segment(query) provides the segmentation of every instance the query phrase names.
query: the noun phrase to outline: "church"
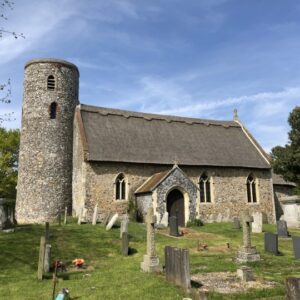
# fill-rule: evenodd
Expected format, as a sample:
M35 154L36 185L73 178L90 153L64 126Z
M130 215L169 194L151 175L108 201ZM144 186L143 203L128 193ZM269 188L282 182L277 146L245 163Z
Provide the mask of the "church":
M268 223L275 223L276 214L270 158L239 119L236 111L232 120L220 121L136 112L85 105L79 103L79 71L75 65L66 61L54 59L36 59L28 62L25 66L24 90L16 208L16 218L19 223L38 223L55 220L59 210L68 207L69 213L76 217L85 209L87 219L91 221L94 208L97 204L100 219L110 213L127 214L129 207L135 207L142 221L148 207L152 206L159 222L167 211L169 216L176 215L181 226L185 226L188 222L199 218L203 223L229 221L246 209L252 212L263 212Z

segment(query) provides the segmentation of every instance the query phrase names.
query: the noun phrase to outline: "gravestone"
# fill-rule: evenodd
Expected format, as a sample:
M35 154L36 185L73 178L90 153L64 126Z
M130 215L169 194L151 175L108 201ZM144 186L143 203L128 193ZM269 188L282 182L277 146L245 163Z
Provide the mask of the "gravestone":
M165 246L165 261L166 279L171 282L188 290L191 286L190 270L189 261L189 253L188 249L182 249L169 246Z
M49 222L46 222L45 225L45 240L47 244L49 241Z
M264 243L265 251L268 252L269 252L275 255L279 255L278 246L278 235L276 234L271 233L267 232L264 236Z
M45 249L44 267L44 272L46 272L46 273L50 272L51 262L51 246L50 244L46 244Z
M78 225L81 225L82 219L82 209L83 211L82 207L79 211L78 218Z
M45 253L45 236L42 236L40 240L39 258L38 265L38 275L37 273L38 280L42 280L43 278L44 265Z
M127 215L121 222L120 231L120 238L122 238L122 235L124 232L128 233L128 229L129 219Z
M127 232L123 232L122 235L122 249L121 249L123 257L124 256L128 256L129 244L128 234Z
M300 237L294 236L292 237L293 243L294 255L296 259L300 259Z
M253 233L262 233L263 225L263 214L261 212L257 212L253 214L252 232Z
M233 219L232 228L235 229L240 229L241 227L239 218L235 217Z
M98 204L96 204L96 207L95 205L93 216L92 225L96 225L97 224L98 210Z
M106 228L107 231L111 229L117 220L119 216L118 217L118 213L114 214L113 216L107 225Z
M285 287L286 285L286 298L284 299L291 300L299 300L300 298L300 278L290 277L288 278L286 278Z
M177 237L179 236L178 227L178 220L176 216L173 216L169 218L169 222L170 230L169 234L172 236L176 236Z
M153 208L151 206L147 211L146 219L147 233L147 253L148 254L144 255L144 259L141 263L141 270L145 272L157 272L161 271L161 269L159 265L159 259L157 255L156 256L155 241L155 230L154 226L156 222L156 217L153 212Z
M287 225L286 221L282 220L278 220L280 221L277 221L277 233L279 237L288 238L289 236Z
M245 266L241 266L241 267L237 269L237 275L242 281L246 282L250 281L254 281L254 278L253 273L250 267Z
M67 222L67 215L68 211L67 207L65 207L64 216L64 223L66 226Z
M243 238L243 246L239 248L238 252L237 253L236 262L240 263L258 261L260 260L260 256L255 247L251 245L251 224L253 221L253 217L249 215L249 211L247 210L242 213L242 218Z

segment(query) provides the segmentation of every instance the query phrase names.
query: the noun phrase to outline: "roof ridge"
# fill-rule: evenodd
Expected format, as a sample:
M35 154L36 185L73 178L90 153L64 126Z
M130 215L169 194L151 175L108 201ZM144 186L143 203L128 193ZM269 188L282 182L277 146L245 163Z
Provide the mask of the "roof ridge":
M214 120L185 117L168 115L164 115L149 113L137 112L117 109L111 108L100 107L82 104L80 104L80 110L94 113L98 113L105 116L111 115L115 115L124 117L128 119L132 117L135 118L140 118L149 121L156 120L160 120L165 121L169 123L174 122L184 123L189 125L198 124L202 124L208 126L212 125L217 126L222 126L226 128L233 127L241 127L240 124L233 121Z

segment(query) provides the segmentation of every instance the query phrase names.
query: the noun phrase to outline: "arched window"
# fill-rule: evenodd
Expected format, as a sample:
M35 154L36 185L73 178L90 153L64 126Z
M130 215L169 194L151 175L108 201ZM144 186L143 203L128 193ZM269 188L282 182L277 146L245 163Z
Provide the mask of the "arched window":
M250 174L247 179L247 195L248 203L255 203L257 202L256 187L256 183L254 177Z
M57 111L57 104L56 102L52 102L50 106L50 119L56 119Z
M47 83L47 89L50 90L55 90L55 79L53 75L49 75L51 76L48 76Z
M126 198L126 185L125 178L123 174L119 174L117 178L116 179L115 185L116 191L115 196L116 194L116 200L125 200Z
M200 202L205 203L210 203L211 201L211 196L210 181L209 177L204 173L205 174L202 174L199 181L200 195Z

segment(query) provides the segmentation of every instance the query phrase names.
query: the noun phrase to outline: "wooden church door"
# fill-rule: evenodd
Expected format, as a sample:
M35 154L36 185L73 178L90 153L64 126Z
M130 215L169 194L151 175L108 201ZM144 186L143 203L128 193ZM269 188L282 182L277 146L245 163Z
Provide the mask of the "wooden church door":
M172 216L177 216L178 220L178 225L183 227L185 226L185 222L184 203L184 199L183 195L179 190L175 189L169 193L169 194L167 198L167 210L170 218Z

